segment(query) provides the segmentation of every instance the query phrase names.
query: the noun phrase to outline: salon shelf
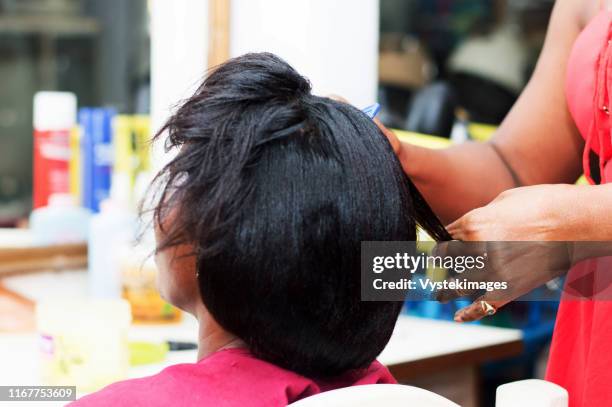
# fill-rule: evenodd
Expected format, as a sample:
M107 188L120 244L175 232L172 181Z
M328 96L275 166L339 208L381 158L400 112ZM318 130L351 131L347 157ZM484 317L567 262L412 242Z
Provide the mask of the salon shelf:
M97 20L93 18L83 17L66 17L58 16L51 18L44 15L5 15L0 17L0 34L34 34L64 36L90 36L95 35L100 32L100 26Z
M70 244L47 246L37 246L32 243L32 237L29 230L19 229L0 229L0 277L8 275L13 275L46 270L57 270L82 268L87 266L87 247L85 243L79 244Z

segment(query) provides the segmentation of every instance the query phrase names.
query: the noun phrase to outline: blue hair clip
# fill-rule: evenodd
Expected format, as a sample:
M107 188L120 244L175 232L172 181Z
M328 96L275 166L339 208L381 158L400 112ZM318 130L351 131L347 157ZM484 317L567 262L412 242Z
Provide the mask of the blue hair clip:
M381 106L378 102L374 104L369 106L362 110L362 111L372 119L374 119L380 111L381 110Z

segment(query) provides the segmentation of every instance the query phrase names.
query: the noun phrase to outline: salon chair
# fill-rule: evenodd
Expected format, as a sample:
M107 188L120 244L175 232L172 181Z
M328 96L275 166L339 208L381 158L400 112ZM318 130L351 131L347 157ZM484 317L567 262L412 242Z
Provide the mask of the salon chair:
M292 403L287 407L404 407L410 407L414 406L425 407L460 407L458 405L445 398L434 393L426 390L411 386L386 384L376 384L374 385L367 385L344 388L326 392Z
M412 386L383 384L350 387L326 392L292 403L287 407L410 407L414 406L425 407L458 407L458 405L443 397L432 392ZM511 383L500 386L497 390L496 407L568 407L568 394L566 390L555 384L541 380L531 379Z

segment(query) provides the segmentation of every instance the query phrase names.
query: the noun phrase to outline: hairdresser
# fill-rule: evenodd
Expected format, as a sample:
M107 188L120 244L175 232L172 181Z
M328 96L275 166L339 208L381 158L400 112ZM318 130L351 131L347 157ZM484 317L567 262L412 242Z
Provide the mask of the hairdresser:
M534 74L523 93L489 143L468 143L441 150L431 150L399 143L388 130L383 128L392 141L405 171L413 180L455 239L466 241L612 241L612 87L612 0L557 0L550 22L546 41ZM612 343L612 301L561 301L553 339L547 378L568 389L572 406L609 406L612 399L612 354L609 350ZM472 307L463 320L473 320L495 311L495 304L488 304L481 309ZM583 172L591 185L575 186L575 182ZM602 271L612 278L612 267ZM522 273L534 272L527 267Z

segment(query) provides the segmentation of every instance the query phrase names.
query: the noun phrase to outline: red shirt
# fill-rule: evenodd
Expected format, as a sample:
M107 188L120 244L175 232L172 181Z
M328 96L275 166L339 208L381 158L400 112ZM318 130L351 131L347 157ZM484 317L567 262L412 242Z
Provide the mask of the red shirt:
M97 392L81 398L69 405L74 407L89 406L113 407L126 406L134 407L171 406L213 406L218 407L241 406L264 407L285 406L300 399L329 390L350 386L383 383L397 383L386 368L376 361L371 364L369 368L347 373L342 377L329 381L320 381L310 379L252 356L247 349L227 349L215 353L194 364L180 364L169 367L154 376L115 383Z
M583 262L572 269L566 280L566 286L559 309L551 347L548 369L546 379L568 389L571 407L609 406L612 399L612 355L610 351L612 340L612 258L601 258ZM592 152L598 155L602 183L612 183L612 138L611 133L612 117L610 113L612 100L612 12L604 9L590 22L577 39L568 62L566 89L568 107L577 126L585 140L583 163L586 176L590 175L590 156Z

